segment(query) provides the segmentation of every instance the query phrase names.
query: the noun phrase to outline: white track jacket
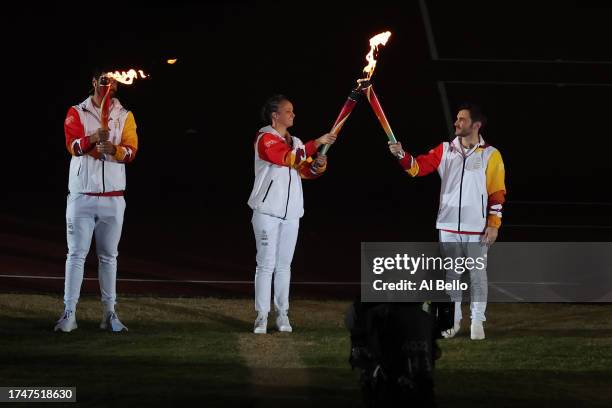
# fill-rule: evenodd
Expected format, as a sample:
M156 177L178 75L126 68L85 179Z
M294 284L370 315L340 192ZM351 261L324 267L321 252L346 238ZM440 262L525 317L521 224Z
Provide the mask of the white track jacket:
M248 201L249 207L258 212L283 219L295 219L300 218L304 215L303 196L301 178L312 179L319 177L326 168L315 168L312 157L317 150L314 140L303 144L299 138L290 136L286 139L282 136L271 126L267 126L260 129L257 134L254 146L254 166L255 178L253 188Z
M487 226L499 228L501 224L502 208L505 198L505 170L500 152L495 148L489 145L480 137L479 143L471 149L462 150L459 139L455 138L452 142L443 142L427 154L421 155L416 158L407 153L399 162L409 175L413 177L426 175L436 170L441 178L440 204L435 228L446 231L464 233L482 233Z

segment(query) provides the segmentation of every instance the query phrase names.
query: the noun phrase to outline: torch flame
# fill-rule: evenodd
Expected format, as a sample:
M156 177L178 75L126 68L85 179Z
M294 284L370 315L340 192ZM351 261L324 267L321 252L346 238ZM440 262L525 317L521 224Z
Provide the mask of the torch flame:
M133 83L134 79L138 79L139 77L143 79L149 77L141 70L136 71L135 69L131 69L128 71L121 71L109 72L105 74L107 77L112 78L119 82L123 84L130 85Z
M364 67L363 71L366 76L366 79L369 80L373 74L377 63L375 53L377 53L379 45L386 45L388 40L391 35L391 31L387 31L376 35L369 40L370 50L366 57L368 64Z

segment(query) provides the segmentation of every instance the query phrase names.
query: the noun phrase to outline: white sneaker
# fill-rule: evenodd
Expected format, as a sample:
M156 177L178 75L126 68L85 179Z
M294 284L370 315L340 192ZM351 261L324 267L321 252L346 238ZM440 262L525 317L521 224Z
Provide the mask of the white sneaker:
M104 330L108 330L112 332L117 332L128 331L128 328L122 324L117 315L114 311L110 312L105 312L102 320L99 327Z
M291 327L289 319L286 313L282 313L277 316L276 323L279 332L292 332L292 327Z
M258 334L266 334L267 332L267 314L263 314L259 313L255 321L253 333Z
M485 339L485 334L484 330L483 323L482 321L472 321L471 326L471 339L474 340L481 340Z
M460 331L460 325L461 325L460 321L459 321L455 323L453 327L447 330L441 332L442 336L447 339L452 338Z
M70 332L78 327L76 321L75 315L73 311L69 310L65 310L60 318L56 323L54 330L55 331Z

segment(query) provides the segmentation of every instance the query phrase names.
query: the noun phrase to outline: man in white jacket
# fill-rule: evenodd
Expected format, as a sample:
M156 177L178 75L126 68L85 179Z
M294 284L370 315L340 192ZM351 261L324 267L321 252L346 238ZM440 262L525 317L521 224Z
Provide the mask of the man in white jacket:
M426 154L414 157L402 149L401 143L390 144L390 152L397 157L404 170L412 177L424 176L436 170L441 178L440 205L436 224L439 234L443 256L479 258L486 258L488 247L496 241L501 224L502 210L506 195L504 165L500 152L483 140L480 131L486 123L486 119L477 105L466 104L458 110L455 126L455 139L450 142L443 142ZM485 312L487 303L488 285L485 261L485 268L470 268L471 298L471 340L481 340L485 338L483 323L486 319ZM455 320L454 327L443 333L443 337L452 338L459 330L462 317L461 306L461 291L448 291L455 304ZM461 275L452 270L447 270L446 277L448 283L461 279Z
M328 133L305 144L298 138L290 135L287 129L292 126L295 116L291 102L283 95L276 95L268 99L262 110L262 119L269 124L258 131L254 145L255 161L255 182L247 204L253 209L252 222L257 246L255 285L255 308L258 314L254 326L254 333L263 334L267 332L267 318L270 310L272 277L274 276L274 304L277 315L276 324L279 331L291 333L292 329L287 315L289 307L290 267L297 239L300 219L304 212L301 179L313 179L318 177L325 171L327 162L326 156L320 154L313 160L319 146L334 143L336 135Z
M93 237L95 235L99 279L103 312L100 328L114 332L127 331L115 313L118 244L120 239L125 208L124 191L126 187L125 165L133 160L139 147L134 115L122 106L114 96L117 90L117 83L100 71L95 71L92 81L94 94L81 103L70 108L64 123L66 146L71 155L66 216L68 253L66 262L64 303L65 309L55 326L55 331L69 332L77 328L75 313L83 278L85 260ZM101 97L108 91L110 100L107 128L102 125Z

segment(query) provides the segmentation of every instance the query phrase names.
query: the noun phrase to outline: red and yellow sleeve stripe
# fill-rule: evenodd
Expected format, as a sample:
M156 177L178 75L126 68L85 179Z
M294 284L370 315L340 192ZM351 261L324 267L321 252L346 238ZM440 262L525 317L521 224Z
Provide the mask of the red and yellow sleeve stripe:
M115 159L120 162L127 163L133 161L136 155L138 147L138 137L136 131L137 126L132 112L128 112L125 123L124 125L120 144L116 146Z
M503 205L505 202L506 189L505 184L505 167L500 152L496 149L491 155L488 162L486 172L486 177L488 200L487 211L488 209L487 224L488 226L498 228L501 226L502 220Z
M90 143L89 139L86 135L78 113L74 107L71 107L68 112L64 123L65 139L66 147L70 154L76 156L81 156L93 150L94 144Z
M441 161L443 153L443 144L441 144L432 149L426 154L420 155L415 158L406 151L404 157L400 159L400 164L411 177L424 176L431 173L437 169Z
M316 145L314 141L310 141L301 147L292 149L287 143L285 143L276 136L268 133L261 136L257 145L258 152L261 159L265 160L277 165L299 169L303 162L304 162L316 152Z

